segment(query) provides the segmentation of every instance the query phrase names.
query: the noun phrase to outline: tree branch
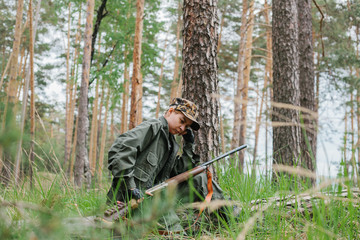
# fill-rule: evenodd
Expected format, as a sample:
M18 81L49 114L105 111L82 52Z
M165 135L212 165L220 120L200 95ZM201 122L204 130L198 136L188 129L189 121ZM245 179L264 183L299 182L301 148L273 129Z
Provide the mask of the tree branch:
M107 64L109 60L109 59L112 55L116 47L119 42L119 39L113 46L112 50L111 51L103 63L101 69L97 70L100 71L107 65ZM92 81L89 81L89 86L94 82L95 78L95 77L90 80Z
M106 6L107 0L102 0L102 2L97 11L96 10L97 14L96 23L95 23L93 32L92 36L91 51L91 55L90 66L91 64L93 59L94 53L94 49L97 36L100 26L102 19L108 15L108 11L106 10Z
M325 57L324 48L324 44L322 36L322 25L324 17L324 15L320 7L317 3L316 0L313 0L313 2L317 8L321 15L320 24L320 36L322 48L322 56Z

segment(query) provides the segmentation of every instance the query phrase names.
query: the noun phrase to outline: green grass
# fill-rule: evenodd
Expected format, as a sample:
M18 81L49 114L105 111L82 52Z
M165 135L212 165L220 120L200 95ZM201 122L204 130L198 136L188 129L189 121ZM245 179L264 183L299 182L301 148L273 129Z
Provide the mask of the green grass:
M262 177L256 179L246 174L240 175L237 169L228 166L224 172L218 171L219 182L224 191L225 197L230 197L233 203L242 208L239 216L234 216L230 210L228 222L214 213L210 219L207 213L202 214L201 218L196 224L196 230L190 229L173 237L177 239L241 239L241 235L248 239L360 239L359 208L359 193L352 193L353 181L338 180L334 181L322 180L317 186L328 181L322 188L314 189L295 176L281 176L277 184L272 184L270 179ZM177 205L174 196L171 192L155 197L142 206L139 216L130 217L127 223L123 221L110 226L102 223L94 223L85 227L83 217L90 216L101 216L106 208L105 199L109 184L105 182L90 190L76 189L64 183L61 177L53 174L43 173L35 173L35 186L31 191L27 182L18 187L1 187L0 192L0 239L112 239L113 235L122 235L123 239L162 239L169 238L156 233L159 218L170 209L177 209L181 216L183 226L191 225L196 214L191 215L191 209L185 209L187 205ZM290 208L285 205L285 198L290 195L300 197L302 193L319 192L331 194L325 198L316 198L309 200L308 204L296 205ZM263 202L257 210L250 209L254 206L253 200L267 200L267 203ZM334 198L345 189L348 189L347 198ZM273 201L274 197L278 197L284 201Z

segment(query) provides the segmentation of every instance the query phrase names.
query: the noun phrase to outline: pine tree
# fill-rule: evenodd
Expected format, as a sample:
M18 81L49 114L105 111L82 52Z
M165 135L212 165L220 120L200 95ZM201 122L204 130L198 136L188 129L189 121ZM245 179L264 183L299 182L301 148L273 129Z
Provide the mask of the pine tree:
M299 106L299 76L298 31L298 22L297 5L295 0L284 1L278 0L273 0L273 19L272 23L273 43L272 47L273 49L273 108L272 112L273 130L273 153L274 155L273 164L278 164L295 165L300 153L299 116L298 112L294 107ZM272 178L276 181L276 177Z
M214 97L218 92L217 65L218 20L217 13L217 1L211 1L209 0L200 2L193 0L184 2L184 13L183 17L184 21L183 42L183 67L182 71L183 85L183 97L196 103L199 109L199 119L201 127L196 134L196 150L200 155L201 161L206 161L210 159L215 155L218 155L219 150L218 123L219 125L218 112L219 107L218 98Z
M298 39L299 49L299 74L300 106L314 112L315 110L315 87L314 70L313 57L312 34L312 24L311 5L312 1L308 0L298 0L297 4L298 8L298 23L299 35ZM315 124L315 114L310 114L307 112L301 112L301 117L302 127L300 132L301 140L300 145L302 166L312 171L315 171L316 163L316 151L317 131L317 127Z

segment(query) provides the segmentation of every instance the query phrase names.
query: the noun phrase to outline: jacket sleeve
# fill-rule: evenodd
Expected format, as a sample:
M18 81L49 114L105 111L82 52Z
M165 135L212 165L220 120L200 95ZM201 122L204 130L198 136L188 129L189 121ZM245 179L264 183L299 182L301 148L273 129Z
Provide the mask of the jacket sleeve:
M146 122L144 122L135 128L119 136L111 147L108 153L108 169L111 171L114 178L123 178L126 184L129 189L135 188L136 186L134 179L134 166L139 152L143 151L151 142L154 137L159 130L161 124Z
M183 146L183 152L181 156L177 156L177 158L173 170L172 168L171 177L172 177L182 173L191 169L198 165L200 161L200 159L199 155L195 154L193 150L194 145L191 143L185 142Z

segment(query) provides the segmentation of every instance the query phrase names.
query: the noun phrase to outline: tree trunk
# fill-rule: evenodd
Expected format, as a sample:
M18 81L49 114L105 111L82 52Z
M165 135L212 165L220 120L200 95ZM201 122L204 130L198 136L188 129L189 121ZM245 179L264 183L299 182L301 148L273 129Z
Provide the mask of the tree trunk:
M0 90L1 90L3 83L3 81L8 69L13 58L12 55L13 57L13 52L11 52L9 57L5 68L2 74L0 82ZM28 17L20 33L20 39L22 35L26 28L28 24ZM6 59L5 55L5 51L6 47L4 44L3 51L3 58ZM5 61L2 62L5 63ZM20 48L20 45L19 46Z
M219 139L218 135L219 123L218 115L219 107L218 98L212 96L218 94L217 63L218 20L217 13L217 1L205 0L200 2L195 0L184 0L184 8L183 55L183 67L182 71L183 85L183 94L184 98L191 100L198 106L199 112L198 119L202 126L196 134L196 151L200 156L202 162L206 161L219 154Z
M74 165L76 153L77 136L78 124L79 117L77 115L76 120L75 127L75 131L73 139L73 143L71 155L69 167L68 169L69 177L70 182L73 182L74 176Z
M347 156L347 136L348 132L347 125L347 117L348 119L347 112L347 106L345 106L344 124L344 134L343 149L344 153L343 154L343 159L346 170L346 173L348 173L348 169Z
M177 24L176 43L175 61L174 70L173 80L171 86L170 102L173 98L178 97L179 97L177 93L178 93L177 89L178 91L179 84L177 81L177 80L179 77L179 48L180 34L182 22L181 19L181 2L182 1L178 0L178 15Z
M94 30L92 33L91 52L91 56L90 65L91 65L93 58L95 48L95 44L98 32L103 18L107 16L108 12L106 9L107 0L102 0L100 5L97 11L96 21L95 23Z
M251 64L252 54L252 39L254 20L254 1L251 1L249 5L249 19L246 34L245 57L243 75L244 73L243 82L240 87L241 89L242 106L241 111L240 134L239 145L244 145L246 137L247 118L248 92L248 86L250 79ZM244 166L244 151L239 151L239 169L241 173Z
M272 23L273 41L273 101L277 103L283 103L293 105L294 107L299 106L299 65L298 42L298 18L296 0L291 0L285 1L273 0L273 19ZM277 107L273 106L272 114L273 128L273 164L278 164L295 165L300 153L299 115L297 110L290 108ZM280 126L275 122L280 122ZM273 180L276 181L275 175Z
M180 77L178 87L176 93L176 97L182 97L182 91L183 83L183 79L181 75Z
M272 58L273 60L272 49L272 31L270 27L268 27L266 32L267 44L267 52L266 69L269 85L272 86L273 82L273 72L272 67L273 63ZM265 141L265 148L266 176L266 180L268 175L268 173L267 169L268 169L268 138L268 121L270 109L270 105L266 102L266 112L267 112L266 116ZM270 26L269 13L269 7L266 0L265 1L265 19L267 26ZM271 102L272 98L272 89L271 87L266 90L266 101Z
M358 137L356 146L355 146L357 151L358 161L358 175L360 175L360 90L358 87L357 92L357 137Z
M22 146L22 141L25 123L26 111L28 97L28 93L30 81L31 72L29 67L26 72L26 74L24 84L23 96L22 103L22 107L20 125L20 139L18 143L16 159L16 161L19 165L21 160ZM36 38L36 34L38 22L40 14L41 0L39 0L37 4L35 22L32 28L33 28L32 35L33 43L31 44L35 45L34 44Z
M161 70L159 78L158 89L158 95L156 111L156 118L160 117L159 116L160 106L161 92L162 82L163 72L163 68L165 60L165 56L167 44L167 35L166 37L164 47L163 58L162 56Z
M30 87L31 91L30 108L30 121L31 119L30 128L30 136L31 140L30 145L30 151L29 155L30 161L29 167L30 173L30 183L31 189L33 186L33 168L32 168L34 161L34 154L35 132L35 100L34 79L34 45L33 24L32 4L32 0L30 0L29 3L29 9L30 29L29 33L30 37L29 47L30 55Z
M242 101L241 96L241 86L243 82L244 58L245 42L246 26L247 18L248 4L248 0L243 0L242 18L241 22L240 33L240 37L238 57L237 78L234 103L234 119L232 132L231 149L236 148L239 144L240 137L241 115L241 105ZM239 162L239 166L242 170L243 163Z
M114 129L115 131L114 118L114 112L116 108L115 107L112 111L111 109L111 116L110 131L110 139L108 141L112 143L114 142L115 138L115 133Z
M24 60L25 50L26 47L24 46L21 50L20 56L19 69L18 75L20 78L19 87L17 89L16 103L18 103L20 97L20 93L22 89L23 84L25 79L26 65L26 61L27 55L25 59ZM24 44L26 41L26 37L23 37L24 41L23 39Z
M95 172L96 163L97 155L97 150L98 130L98 111L99 105L98 107L99 97L99 84L100 80L98 77L96 84L95 96L93 105L92 118L92 122L91 127L89 153L89 158L90 168L92 176L94 176Z
M260 103L259 110L257 114L256 120L255 131L255 142L254 146L253 159L254 163L253 164L253 168L255 168L255 164L257 153L258 138L259 134L262 116L263 106L266 95L267 89L268 79L267 70L267 66L265 66L265 74L263 87L261 91L261 98Z
M125 54L124 59L125 59L124 68L124 90L122 98L121 123L120 132L121 134L127 131L128 122L128 109L129 89L129 82L130 78L129 75L127 58L128 52L129 51L125 50Z
M89 154L89 158L90 168L92 176L94 176L96 169L97 150L98 130L98 111L99 105L98 107L99 97L99 89L100 77L98 77L96 81L95 94L94 102L93 104L92 119L91 130L90 139ZM100 56L101 40L101 33L99 37L98 52L98 56ZM100 70L98 64L97 69ZM101 112L101 107L100 110Z
M82 78L80 92L78 111L79 117L78 129L77 138L77 152L75 166L74 178L74 182L77 186L81 188L84 176L87 182L87 186L90 186L91 179L91 175L89 167L88 156L86 145L86 137L88 130L89 125L88 116L88 95L89 77L90 71L91 49L91 39L93 23L93 19L95 0L87 0L87 16L85 28L83 63L82 64Z
M1 90L3 83L3 81L7 71L8 71L8 67L9 68L12 57L12 51L9 57L10 58L7 63L1 77L0 84L0 90Z
M139 85L142 86L138 89L139 91L139 96L138 94L140 101L138 103L137 108L137 112L139 113L137 118L136 125L138 125L142 123L143 119L142 112L143 104L142 100L143 96L143 86L142 88L143 82L143 76L140 70L140 78Z
M77 145L72 140L73 134L74 120L74 116L76 100L77 78L78 64L77 64L79 53L79 47L81 39L81 10L82 6L80 6L79 14L77 31L75 39L75 45L77 46L74 51L73 64L70 81L71 85L70 84L69 102L69 106L68 104L69 109L66 111L69 111L69 117L67 120L67 127L65 136L67 139L68 144L67 145L65 149L65 155L66 161L67 163L70 158L71 152L71 145ZM67 168L69 174L69 171L70 167L65 165L65 168Z
M143 24L144 4L144 0L137 0L137 5L136 3L137 9L136 21L135 34L134 42L133 61L133 73L132 80L131 99L130 120L129 125L129 129L134 128L142 117L142 113L140 108L142 101L141 96L142 98L142 88L141 65L141 52L142 38Z
M356 165L355 154L355 135L354 118L355 118L354 107L355 107L354 96L353 92L351 92L350 97L350 103L351 101L350 108L351 109L350 111L351 137L351 156L350 160L352 165L353 170L352 173L352 178L355 179L355 175L357 179L357 173L356 169L357 169Z
M73 130L69 128L70 120L70 107L71 103L70 92L71 87L70 74L70 35L71 27L70 29L71 21L71 4L69 1L68 9L69 13L68 14L68 27L67 40L66 63L66 91L65 120L65 144L64 148L65 152L64 157L64 168L67 166L69 154L68 154L67 150L71 148L68 147L72 144L69 141L68 134L69 136L69 131Z
M128 116L129 90L130 83L129 68L129 62L127 58L127 57L129 53L129 44L125 44L124 48L124 90L122 98L121 115L121 119L120 132L121 134L127 131L128 129ZM127 22L130 18L130 16L131 12L129 10L127 13ZM127 38L128 42L132 42L130 36L127 36ZM128 0L128 4L130 4L130 0Z
M99 157L98 174L99 178L99 182L101 185L102 180L103 162L105 153L105 149L107 124L107 118L109 107L109 99L111 94L110 87L108 87L108 89L105 106L106 110L105 111L104 119L101 136L101 141Z
M5 108L3 116L3 123L2 129L9 128L14 127L9 125L14 124L15 114L14 110L14 106L16 99L17 86L18 60L19 50L21 38L21 24L23 12L23 0L18 0L16 18L14 38L13 44L13 48L10 63L10 72L7 98L5 104ZM15 171L14 180L16 186L19 180L20 166L20 160L15 162ZM3 151L1 147L1 157ZM10 117L6 116L10 113Z
M18 82L17 78L18 68L18 58L20 45L21 35L21 25L23 13L23 9L24 1L22 0L18 0L16 17L15 30L14 36L13 49L11 61L10 66L10 75L9 79L8 96L8 103L10 104L15 102Z
M221 110L221 104L219 104L219 111L220 129L220 133L221 145L221 149L222 153L225 153L225 138L223 122L223 118ZM225 9L222 13L221 21L220 26L219 36L217 48L217 53L219 53L221 45L222 30L223 30L224 23L226 10ZM221 95L220 92L218 93ZM220 91L220 89L218 90Z
M319 106L320 100L320 65L320 53L317 53L316 60L317 58L317 68L316 66L317 71L315 77L316 84L315 89L316 87L315 98L315 112L318 113ZM319 126L319 116L317 113L315 121L315 126ZM315 40L314 41L315 43Z
M271 70L272 62L271 35L271 30L268 26L266 32L266 62L265 66L264 83L262 91L259 114L257 120L256 119L255 140L253 158L256 159L257 153L258 139L260 128L262 116L262 112L264 103L265 101L266 109L266 113L267 111L267 102L266 104L268 93L268 85L271 80L271 76L272 68ZM269 7L267 3L267 1L265 1L264 6L264 11L265 23L266 25L270 25L269 14ZM266 121L266 125L267 127L267 123ZM267 132L267 128L265 131ZM266 164L267 166L267 161Z
M106 85L105 87L106 81L105 83L104 78L101 83L100 105L99 107L98 114L97 131L97 142L100 142L101 131L102 127L102 111L105 97L106 93ZM96 151L98 151L97 145L96 147Z
M357 101L356 101L357 103L356 105L357 109L357 138L356 148L358 160L358 175L360 175L360 86L358 86L357 89L357 97L356 95ZM356 29L356 56L358 60L359 58L359 26L357 26ZM359 79L360 77L360 68L358 67L356 67L356 78ZM359 182L360 181L358 178L358 186L360 185Z
M297 0L298 14L298 25L299 33L298 37L299 51L299 76L300 98L300 106L308 109L314 112L315 110L315 89L314 70L313 55L312 32L311 0ZM317 132L316 119L312 116L315 116L301 111L302 127L300 133L301 139L300 143L302 167L315 172L316 166L316 152Z

